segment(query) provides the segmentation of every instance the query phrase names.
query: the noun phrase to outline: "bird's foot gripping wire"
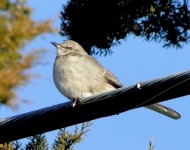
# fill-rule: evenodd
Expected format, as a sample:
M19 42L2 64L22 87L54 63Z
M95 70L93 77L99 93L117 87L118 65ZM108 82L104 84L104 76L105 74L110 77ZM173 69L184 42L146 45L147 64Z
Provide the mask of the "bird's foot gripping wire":
M75 107L78 103L79 105L80 101L79 98L74 98L73 100L72 107Z

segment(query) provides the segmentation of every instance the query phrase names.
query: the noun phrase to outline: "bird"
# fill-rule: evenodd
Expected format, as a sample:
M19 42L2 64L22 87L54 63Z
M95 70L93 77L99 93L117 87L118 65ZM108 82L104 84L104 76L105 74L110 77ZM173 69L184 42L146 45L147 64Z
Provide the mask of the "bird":
M98 61L88 54L78 42L71 40L67 40L59 44L55 42L50 42L56 47L57 53L53 67L53 80L56 86L60 93L72 101L72 106L74 107L84 98L92 96L117 89L123 87L120 81L109 71L102 66ZM172 109L162 105L158 103L146 106L147 108L165 115L171 118L176 119L180 118L180 116L177 112ZM140 84L137 84L137 88L141 89Z

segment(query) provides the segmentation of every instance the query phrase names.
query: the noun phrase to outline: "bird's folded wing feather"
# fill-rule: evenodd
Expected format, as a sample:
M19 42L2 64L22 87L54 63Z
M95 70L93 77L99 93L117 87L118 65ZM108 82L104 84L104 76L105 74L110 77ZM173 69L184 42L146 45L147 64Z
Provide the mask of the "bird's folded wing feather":
M115 76L107 70L105 69L103 74L108 83L110 84L117 89L118 88L124 87L123 86Z
M172 109L157 103L155 104L154 104L146 106L145 107L149 109L164 115L173 119L178 119L180 118L180 114ZM105 69L103 74L109 84L110 84L114 87L117 88L121 88L123 86L115 76L107 70Z

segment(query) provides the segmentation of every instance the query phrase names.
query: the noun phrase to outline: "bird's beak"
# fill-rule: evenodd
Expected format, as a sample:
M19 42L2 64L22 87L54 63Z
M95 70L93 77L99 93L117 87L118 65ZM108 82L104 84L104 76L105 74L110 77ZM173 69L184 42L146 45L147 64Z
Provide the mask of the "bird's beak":
M49 42L52 44L56 47L58 47L59 44L58 44L54 42Z

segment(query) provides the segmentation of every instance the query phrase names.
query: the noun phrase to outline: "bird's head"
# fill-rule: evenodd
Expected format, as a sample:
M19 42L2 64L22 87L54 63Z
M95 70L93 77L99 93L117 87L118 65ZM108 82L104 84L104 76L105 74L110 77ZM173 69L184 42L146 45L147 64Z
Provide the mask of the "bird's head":
M57 53L58 57L60 55L66 55L70 53L77 53L85 55L87 54L80 44L76 42L71 40L67 40L60 44L54 43L56 42L51 42L51 44L53 44L57 49Z

